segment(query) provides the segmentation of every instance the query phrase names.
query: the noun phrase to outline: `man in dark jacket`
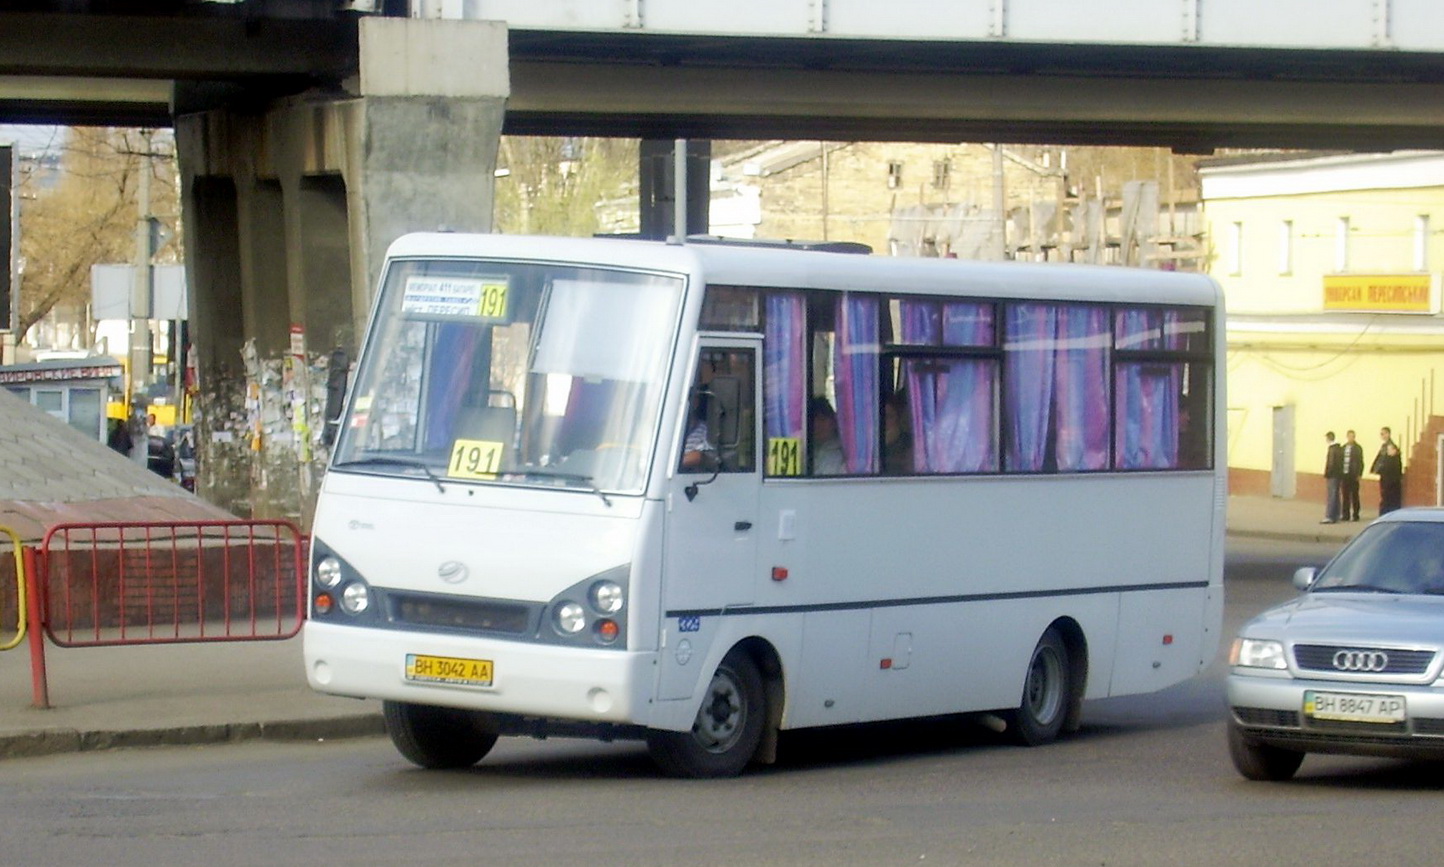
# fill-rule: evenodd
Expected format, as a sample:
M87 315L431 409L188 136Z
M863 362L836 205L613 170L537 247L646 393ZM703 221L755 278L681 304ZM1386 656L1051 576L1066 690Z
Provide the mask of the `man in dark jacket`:
M1360 510L1359 484L1363 469L1364 454L1362 448L1355 440L1355 431L1349 429L1346 433L1346 441L1342 448L1343 463L1340 488L1341 506L1341 520L1358 522Z
M1340 491L1343 474L1343 447L1335 441L1335 433L1329 430L1325 436L1327 445L1324 475L1326 487L1325 518L1320 522L1327 524L1337 523L1340 515Z
M1380 514L1382 515L1402 507L1402 456L1398 447L1391 438L1391 428L1385 427L1380 430L1381 447L1371 467L1371 471L1379 476L1380 498Z

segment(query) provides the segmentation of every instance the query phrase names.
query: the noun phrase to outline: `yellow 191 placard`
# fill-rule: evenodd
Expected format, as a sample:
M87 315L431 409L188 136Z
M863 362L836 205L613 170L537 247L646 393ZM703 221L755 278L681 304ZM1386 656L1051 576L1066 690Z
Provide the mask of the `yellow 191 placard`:
M772 437L768 439L767 474L773 476L798 476L802 474L801 459L801 442L799 438L791 437Z
M504 280L494 282L483 282L479 302L478 315L485 318L501 321L506 320L507 306L508 284Z
M454 478L492 480L499 469L504 443L492 441L458 439L453 442L450 460L447 470L447 476Z

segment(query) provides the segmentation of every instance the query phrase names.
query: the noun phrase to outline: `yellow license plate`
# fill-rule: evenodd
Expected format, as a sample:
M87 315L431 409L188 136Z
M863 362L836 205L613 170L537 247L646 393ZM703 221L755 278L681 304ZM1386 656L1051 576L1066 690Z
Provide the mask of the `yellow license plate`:
M414 654L406 654L405 680L417 682L489 687L493 685L493 661Z

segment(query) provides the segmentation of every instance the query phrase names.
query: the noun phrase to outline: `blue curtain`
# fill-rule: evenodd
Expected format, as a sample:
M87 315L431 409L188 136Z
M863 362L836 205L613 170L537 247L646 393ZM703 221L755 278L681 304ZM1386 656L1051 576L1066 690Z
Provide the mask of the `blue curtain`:
M870 474L878 472L879 358L879 311L877 298L846 293L838 298L836 306L836 333L834 345L834 370L838 425L846 469L849 474Z
M455 421L471 382L475 354L483 332L472 324L441 323L435 326L434 343L430 354L425 412L426 433L425 450L449 449L453 440Z
M1036 472L1044 469L1054 382L1055 353L1054 348L1058 311L1055 307L1039 304L1014 304L1007 307L1004 319L1004 423L1008 437L1006 449L1006 468L1016 472Z
M1120 364L1117 368L1116 390L1118 402L1115 447L1117 467L1123 469L1157 469L1178 467L1179 413L1179 397L1184 367L1180 364Z
M1058 471L1072 471L1106 469L1108 465L1109 400L1108 389L1108 357L1110 342L1108 312L1101 308L1074 306L1059 307L1057 324L1056 391L1056 434L1055 453Z
M774 293L767 296L764 353L764 422L767 437L802 438L805 424L806 383L805 374L805 307L800 293Z
M913 449L913 471L921 473L987 472L997 470L994 429L994 398L997 364L990 360L969 360L946 362L908 360L903 364L909 393ZM906 300L901 303L902 343L921 345L937 345L962 346L992 345L993 338L992 305L974 304L945 304Z

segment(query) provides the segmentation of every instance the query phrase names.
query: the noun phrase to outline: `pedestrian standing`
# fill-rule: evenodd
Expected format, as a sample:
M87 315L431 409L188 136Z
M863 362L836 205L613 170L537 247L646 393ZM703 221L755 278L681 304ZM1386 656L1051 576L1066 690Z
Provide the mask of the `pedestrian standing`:
M1380 516L1402 507L1402 480L1403 472L1401 452L1392 439L1390 427L1383 427L1380 432L1381 446L1370 470L1379 476L1380 498Z
M1334 431L1328 431L1325 436L1327 445L1324 475L1326 486L1325 516L1321 523L1330 524L1338 522L1340 515L1340 505L1341 483L1343 476L1343 446L1336 442Z
M1346 433L1346 441L1342 448L1342 476L1340 481L1341 521L1359 521L1360 516L1359 484L1363 469L1364 454L1361 446L1356 441L1356 432L1349 429Z

